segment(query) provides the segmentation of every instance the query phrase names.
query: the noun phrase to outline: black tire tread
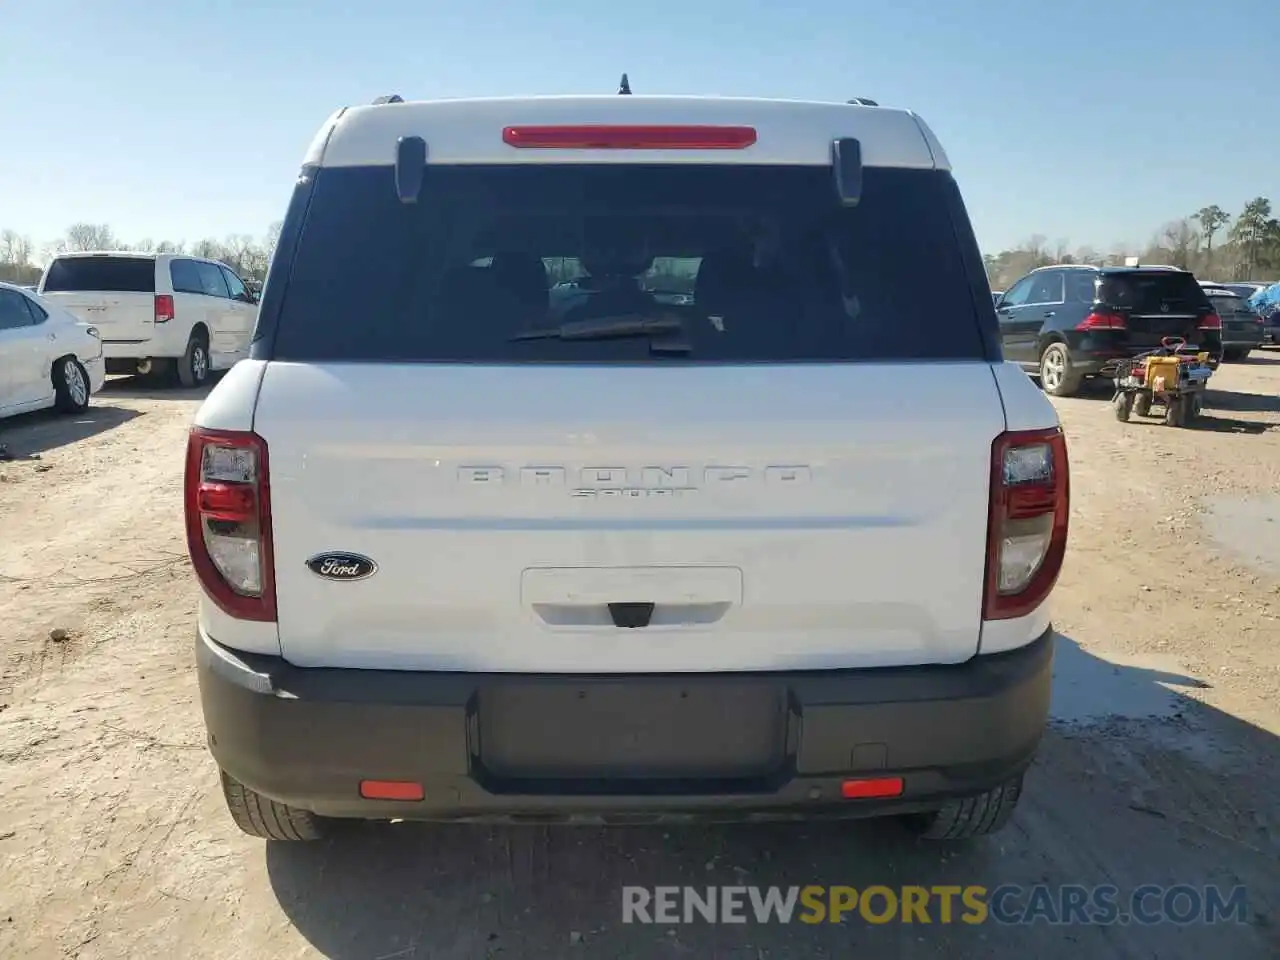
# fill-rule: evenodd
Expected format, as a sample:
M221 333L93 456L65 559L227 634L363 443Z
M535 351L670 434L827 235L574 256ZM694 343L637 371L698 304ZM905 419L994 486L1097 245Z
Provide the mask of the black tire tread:
M86 387L89 387L89 375L77 358L69 356L63 356L54 361L52 378L55 395L55 410L60 413L81 413L87 408L92 399L88 396L83 407L71 400L68 388L62 376L61 371L64 361L71 359L80 367L80 371L85 380Z
M936 812L924 815L915 821L917 834L924 839L948 841L963 840L996 832L1007 824L1013 815L1022 791L1022 778L1018 777L983 794L954 800Z
M240 783L224 772L220 772L223 794L233 821L244 833L257 838L286 841L312 841L322 839L326 833L326 821L309 811L291 807L266 798Z
M208 354L209 348L208 338L201 330L197 329L192 332L182 357L175 362L175 370L178 384L185 388L195 388L203 385L209 378L208 368L204 381L197 382L192 371L191 362L193 346L198 343L203 346L206 356L206 364L210 363Z
M1052 396L1063 397L1070 397L1078 394L1083 383L1083 376L1074 370L1071 364L1070 352L1066 346L1058 341L1047 345L1041 353L1041 368L1043 368L1043 357L1050 349L1059 348L1066 356L1066 369L1063 382L1056 392L1051 391L1044 387L1043 377L1041 379L1041 385L1044 392Z

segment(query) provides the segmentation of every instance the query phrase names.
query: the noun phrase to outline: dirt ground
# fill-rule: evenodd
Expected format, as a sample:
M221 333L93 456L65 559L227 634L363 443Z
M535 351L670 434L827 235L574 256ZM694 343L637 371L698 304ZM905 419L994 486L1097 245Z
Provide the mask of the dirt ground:
M1280 957L1280 384L1280 351L1220 371L1200 430L1115 421L1103 393L1059 402L1073 461L1073 537L1056 601L1055 717L1013 826L961 849L917 844L885 823L688 829L498 828L371 825L320 845L270 845L239 835L225 813L203 740L191 657L196 588L185 557L179 508L183 436L200 396L180 391L147 391L131 380L113 380L85 416L72 420L40 415L0 423L12 460L0 462L0 951L9 960L67 957L343 958L602 957L654 958L985 957ZM1115 884L1124 892L1146 883L1247 887L1247 922L1211 925L870 925L855 916L838 925L623 925L623 885Z

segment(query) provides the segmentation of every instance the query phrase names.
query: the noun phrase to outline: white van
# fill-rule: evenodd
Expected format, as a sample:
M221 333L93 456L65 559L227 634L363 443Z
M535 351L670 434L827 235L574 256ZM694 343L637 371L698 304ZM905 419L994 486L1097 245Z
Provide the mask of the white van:
M225 370L247 356L257 315L257 301L233 270L220 262L184 255L123 252L77 252L57 255L46 267L38 289L40 296L101 330L108 373L158 373L174 377L184 387L202 386L212 371Z

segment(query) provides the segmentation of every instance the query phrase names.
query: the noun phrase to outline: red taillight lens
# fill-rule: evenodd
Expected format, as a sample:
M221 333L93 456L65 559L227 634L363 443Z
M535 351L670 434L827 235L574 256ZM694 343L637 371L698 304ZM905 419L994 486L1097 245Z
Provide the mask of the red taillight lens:
M196 427L189 434L186 464L184 502L188 549L196 575L209 598L228 615L245 620L272 621L276 618L267 451L266 443L254 433L208 430Z
M1076 331L1109 330L1124 330L1128 328L1125 318L1122 314L1094 311L1075 327Z
M163 295L157 294L154 299L154 318L155 322L166 322L173 319L175 315L174 298L170 295Z
M585 124L576 125L510 126L503 129L503 141L512 147L554 149L744 149L755 144L757 137L756 128L743 126L698 126Z
M983 614L985 620L1011 619L1031 613L1047 599L1060 573L1067 541L1069 506L1069 477L1065 437L1059 427L1050 430L1009 432L998 437L993 445L986 573Z
M1216 330L1220 331L1222 328L1222 324L1220 316L1214 313L1203 316L1199 324L1199 329L1204 330Z

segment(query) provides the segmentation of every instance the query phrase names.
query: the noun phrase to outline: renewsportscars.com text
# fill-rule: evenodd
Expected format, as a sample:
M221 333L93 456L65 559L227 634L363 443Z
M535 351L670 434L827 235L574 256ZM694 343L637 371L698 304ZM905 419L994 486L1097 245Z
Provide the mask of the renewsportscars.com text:
M828 886L624 887L622 891L623 922L667 925L686 923L799 923L815 924L859 921L874 924L1020 924L1083 925L1247 922L1247 891L1239 886L1229 889L1183 885L1164 886L1141 885L1126 894L1114 885L1004 885L991 888L978 885L890 886Z

